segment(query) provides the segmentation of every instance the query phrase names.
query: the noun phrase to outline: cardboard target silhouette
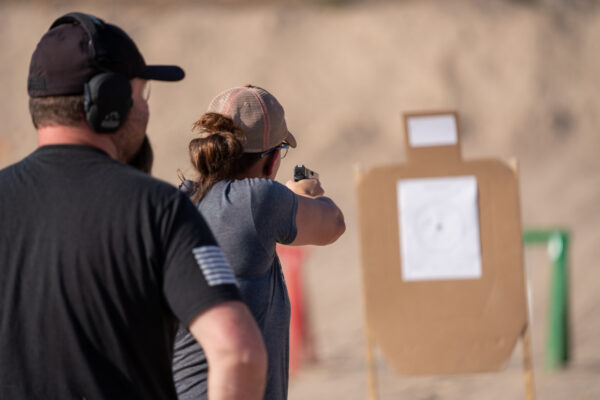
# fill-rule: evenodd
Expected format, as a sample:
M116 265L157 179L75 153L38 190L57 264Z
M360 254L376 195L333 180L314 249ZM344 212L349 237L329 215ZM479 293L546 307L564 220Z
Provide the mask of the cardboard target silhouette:
M517 341L527 327L527 306L524 281L522 233L517 174L506 164L495 159L462 160L460 152L460 136L456 112L410 114L404 115L406 163L372 168L357 176L357 188L366 325L368 340L377 343L386 361L398 374L448 374L496 371L503 367L511 355Z

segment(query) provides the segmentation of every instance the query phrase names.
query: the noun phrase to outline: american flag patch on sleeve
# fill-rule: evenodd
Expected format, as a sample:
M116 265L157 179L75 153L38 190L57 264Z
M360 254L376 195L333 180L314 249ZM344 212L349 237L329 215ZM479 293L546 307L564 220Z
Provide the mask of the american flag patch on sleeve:
M225 284L231 284L238 285L237 281L228 262L225 257L222 251L219 247L211 245L194 248L192 251L195 258L206 280L210 286Z

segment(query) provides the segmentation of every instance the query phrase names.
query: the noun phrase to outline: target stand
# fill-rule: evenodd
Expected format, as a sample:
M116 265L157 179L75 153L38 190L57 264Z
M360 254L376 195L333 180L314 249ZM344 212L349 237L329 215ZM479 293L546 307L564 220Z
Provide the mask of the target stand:
M360 230L366 342L370 400L377 399L376 372L373 349L377 344L388 365L399 375L439 375L498 371L504 367L511 355L518 339L522 338L527 400L535 399L534 391L523 258L522 234L517 169L495 159L465 160L461 158L458 120L456 112L435 113L412 113L404 115L406 163L372 168L366 171L357 170L356 183Z

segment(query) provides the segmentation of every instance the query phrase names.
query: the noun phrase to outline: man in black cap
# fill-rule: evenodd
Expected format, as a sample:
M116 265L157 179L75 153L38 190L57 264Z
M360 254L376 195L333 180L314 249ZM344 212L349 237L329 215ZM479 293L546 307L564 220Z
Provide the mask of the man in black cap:
M31 117L38 132L39 148L23 160L0 171L0 399L176 399L171 370L172 346L179 320L188 328L206 351L210 366L209 393L212 399L262 399L266 366L262 337L245 305L240 301L236 280L205 222L184 193L125 164L130 162L148 171L152 153L145 133L149 114L144 91L148 80L181 81L185 73L177 66L147 66L133 41L120 29L87 14L71 13L58 19L39 42L31 60L28 87Z

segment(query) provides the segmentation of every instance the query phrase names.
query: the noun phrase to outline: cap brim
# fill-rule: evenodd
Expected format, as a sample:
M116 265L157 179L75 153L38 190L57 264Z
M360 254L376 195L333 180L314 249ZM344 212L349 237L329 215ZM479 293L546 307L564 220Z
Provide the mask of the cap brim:
M297 144L296 140L292 133L288 131L287 135L285 139L288 144L293 148L296 148Z
M185 76L185 72L181 68L177 66L165 65L155 65L151 66L146 66L145 70L140 76L140 78L151 80L168 81L177 81L182 80Z

